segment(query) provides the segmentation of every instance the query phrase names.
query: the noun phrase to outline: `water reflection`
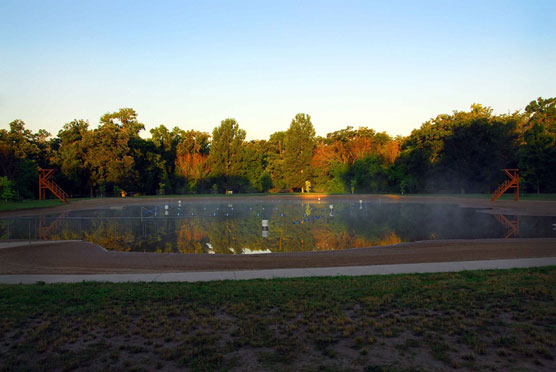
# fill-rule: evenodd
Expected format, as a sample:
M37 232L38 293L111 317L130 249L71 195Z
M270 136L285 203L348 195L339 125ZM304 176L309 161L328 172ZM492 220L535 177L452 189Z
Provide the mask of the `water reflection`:
M506 216L498 214L494 215L498 221L504 226L507 228L507 233L505 234L505 238L518 237L519 237L519 216Z
M338 202L333 203L267 202L233 204L205 203L180 203L149 206L135 206L89 211L81 211L52 215L44 215L34 219L0 220L0 239L81 239L99 244L109 250L127 251L235 254L334 250L394 244L409 241L437 239L464 239L516 237L547 237L556 236L556 232L552 230L553 217L515 217L480 213L473 209L431 204L368 202Z

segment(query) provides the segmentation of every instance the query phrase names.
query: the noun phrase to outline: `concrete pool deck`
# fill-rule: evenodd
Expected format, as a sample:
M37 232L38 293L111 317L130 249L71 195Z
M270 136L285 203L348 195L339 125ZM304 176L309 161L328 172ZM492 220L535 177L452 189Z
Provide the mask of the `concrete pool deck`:
M69 275L0 275L0 283L7 284L33 284L37 282L54 283L76 283L85 281L104 282L201 282L205 281L265 279L337 276L384 275L417 273L456 272L469 270L502 269L537 267L556 265L556 257L544 257L539 258L509 259L472 261L445 262L358 266L336 267L304 268L261 270L247 270L225 271L160 273Z

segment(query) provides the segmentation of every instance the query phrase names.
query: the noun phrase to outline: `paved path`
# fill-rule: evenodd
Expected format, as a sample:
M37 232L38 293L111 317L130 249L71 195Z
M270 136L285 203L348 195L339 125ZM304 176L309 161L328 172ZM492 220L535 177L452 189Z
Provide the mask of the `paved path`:
M0 283L11 284L31 284L41 281L48 283L73 283L85 281L110 282L190 282L224 280L237 280L305 277L336 276L381 275L411 273L451 272L484 269L501 269L535 267L556 265L556 257L547 257L543 258L506 259L494 260L472 261L430 263L397 264L393 265L352 266L340 267L257 270L221 271L205 272L193 272L134 274L106 274L84 275L0 275Z

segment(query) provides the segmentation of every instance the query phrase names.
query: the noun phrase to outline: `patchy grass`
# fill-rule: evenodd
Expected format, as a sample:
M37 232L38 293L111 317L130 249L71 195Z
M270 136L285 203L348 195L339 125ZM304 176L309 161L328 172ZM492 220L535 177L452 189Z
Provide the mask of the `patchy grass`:
M48 199L44 200L34 200L12 201L4 202L6 201L0 201L0 212L5 211L10 211L26 209L44 208L57 206L64 204L57 199Z
M261 370L292 371L391 371L463 369L472 370L516 370L539 369L554 370L556 366L556 266L544 268L409 275L287 279L191 283L104 283L13 285L0 285L0 370L171 370L183 368L193 371Z

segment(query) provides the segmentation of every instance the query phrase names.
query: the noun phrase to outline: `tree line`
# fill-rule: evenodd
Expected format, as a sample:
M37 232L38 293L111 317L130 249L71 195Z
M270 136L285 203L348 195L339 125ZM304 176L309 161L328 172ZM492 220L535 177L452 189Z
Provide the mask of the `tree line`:
M316 135L310 115L297 113L287 130L273 133L268 140L245 141L246 133L235 119L225 119L210 134L192 129L168 128L162 125L150 130L151 138L142 138L139 134L145 127L131 107L103 115L97 128L91 129L87 120L74 120L65 124L55 138L42 129L35 133L27 129L21 120L13 120L7 129L0 129L0 197L7 199L34 198L38 193L37 167L57 169L55 181L73 196L98 196L118 194L124 189L127 193L147 195L211 193L237 193L279 191L315 191L333 193L428 193L435 192L458 193L490 193L505 178L501 168L519 168L524 192L556 192L556 98L537 98L522 110L507 114L495 115L490 107L473 104L469 111L455 111L451 114L442 114L424 123L407 137L392 137L365 127L354 128L350 126L321 137Z

